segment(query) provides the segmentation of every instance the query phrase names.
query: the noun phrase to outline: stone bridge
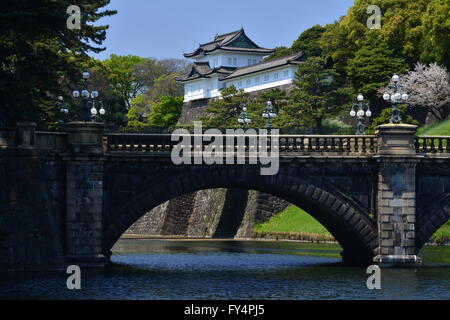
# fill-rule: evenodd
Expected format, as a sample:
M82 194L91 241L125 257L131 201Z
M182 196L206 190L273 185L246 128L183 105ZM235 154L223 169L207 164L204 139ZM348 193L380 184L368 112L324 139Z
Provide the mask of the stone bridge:
M0 267L8 269L29 269L36 265L46 269L49 265L72 263L97 266L108 262L112 246L132 224L153 208L173 198L200 190L215 188L242 188L260 191L277 196L305 210L326 227L343 248L343 262L411 265L420 262L417 253L436 230L450 219L450 137L415 137L415 125L385 125L378 127L375 135L347 136L271 135L270 140L278 142L279 170L276 175L261 175L261 164L187 164L175 165L171 159L171 153L177 142L173 142L168 134L105 134L101 123L72 123L67 125L67 132L55 133L37 132L33 123L20 123L17 128L0 129ZM250 158L251 145L246 145L244 152L246 159ZM231 150L236 150L237 135L232 138ZM190 145L193 151L199 146Z

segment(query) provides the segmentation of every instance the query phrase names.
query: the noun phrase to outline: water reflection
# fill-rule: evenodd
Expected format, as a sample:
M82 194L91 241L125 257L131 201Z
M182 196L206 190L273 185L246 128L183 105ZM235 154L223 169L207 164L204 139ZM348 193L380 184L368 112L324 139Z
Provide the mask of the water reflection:
M138 240L128 239L117 242L112 251L117 254L120 253L177 253L212 252L245 253L265 254L269 253L284 254L311 255L330 256L328 257L340 258L339 252L343 250L337 245L318 244L281 241L247 241L225 240Z
M366 286L367 275L365 268L344 266L340 264L340 247L335 245L306 244L290 242L222 241L177 241L155 240L121 240L116 244L112 258L114 264L105 270L93 271L82 270L82 290L72 292L66 288L66 274L1 274L0 279L0 298L5 299L265 299L450 299L450 264L443 263L436 265L437 261L428 261L423 267L416 269L382 269L382 290L368 290ZM441 256L450 256L450 248L441 248ZM436 248L431 248L431 256L437 257ZM428 256L426 248L421 256Z

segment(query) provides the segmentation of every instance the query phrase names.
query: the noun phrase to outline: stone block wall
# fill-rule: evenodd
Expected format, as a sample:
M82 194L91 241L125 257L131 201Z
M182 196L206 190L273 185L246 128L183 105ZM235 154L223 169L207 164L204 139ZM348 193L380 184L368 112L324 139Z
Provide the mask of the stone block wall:
M162 228L164 221L169 202L169 200L150 211L133 224L126 232L125 234L138 234L152 236L157 236L162 234Z
M209 238L213 236L219 223L224 206L226 194L226 189L209 189L207 190L202 190L195 193L195 200L193 210L189 222L187 233L187 237L205 237Z
M101 256L102 248L103 212L103 166L101 160L81 161L71 159L66 163L67 173L67 201L66 236L66 255L69 261L72 256L79 257L89 257L94 261Z
M64 202L64 188L63 167L61 163L56 161L44 161L35 156L32 151L20 150L0 151L0 270L52 270L61 268L64 262L64 257L62 243L62 225L64 209L60 207ZM47 176L48 171L53 173Z
M191 215L193 210L195 199L195 193L191 193L189 194L183 195L172 200L170 200L167 206L166 215L162 226L161 235L185 235L187 232Z
M378 219L380 246L379 249L379 255L386 256L394 255L400 257L404 256L405 258L416 254L415 234L415 222L416 216L415 205L415 168L414 163L409 164L407 163L383 163L380 168L379 177L378 208Z
M134 234L150 236L174 235L198 238L223 237L251 238L254 223L264 223L291 204L275 196L257 191L241 189L208 189L175 198L155 208L139 219L127 230L126 234Z

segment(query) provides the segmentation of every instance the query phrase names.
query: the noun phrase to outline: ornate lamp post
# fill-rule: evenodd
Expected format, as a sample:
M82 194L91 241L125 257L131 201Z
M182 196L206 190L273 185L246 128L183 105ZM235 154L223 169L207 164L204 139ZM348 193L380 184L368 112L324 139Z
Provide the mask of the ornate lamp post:
M243 124L244 129L246 129L248 128L248 124L252 122L251 118L249 118L249 116L247 112L247 108L245 104L242 109L243 110L240 114L238 118L238 122L241 124Z
M359 103L353 104L352 108L350 112L350 116L353 117L357 116L357 130L356 135L364 135L365 133L365 127L366 117L368 118L372 116L372 112L371 112L369 104L363 102L364 98L363 94L358 94L357 98L358 102ZM355 108L358 108L358 111L355 111ZM366 111L364 111L364 108L366 108Z
M101 101L97 101L95 100L99 95L98 91L94 91L90 92L87 90L88 86L88 80L90 76L89 72L86 71L82 73L83 87L81 92L82 100L83 98L83 103L81 115L81 120L86 121L90 121L94 119L97 115L99 113L102 115L106 113L105 109L104 109ZM81 93L77 90L72 93L74 98L79 98ZM97 110L96 103L100 104L101 108L100 110ZM89 110L89 104L93 107Z
M67 106L64 102L64 100L62 96L59 96L57 100L56 104L64 119L66 117L63 115L67 115L69 112L69 110ZM61 119L59 122L60 125L64 125L65 121Z
M96 97L97 99L99 95L97 91L93 91L91 94L91 96L92 100L88 101L88 104L92 105L92 107L90 110L91 116L93 120L95 119L98 114L103 115L107 112L106 111L103 106L103 104L101 100L96 100ZM98 104L100 107L100 109L98 111L96 105Z
M397 106L397 105L401 103L405 103L409 98L409 95L405 92L401 93L401 89L402 87L399 83L400 78L399 76L395 74L392 78L393 85L392 83L387 86L395 92L391 95L387 92L383 95L383 99L386 101L391 101L392 105L392 116L390 120L390 123L397 124L402 123L401 120L400 111Z
M272 123L272 119L276 118L277 116L276 112L272 104L271 100L268 100L266 104L266 107L262 115L263 117L263 118L267 119L266 129L267 129L269 134L270 134L273 127Z

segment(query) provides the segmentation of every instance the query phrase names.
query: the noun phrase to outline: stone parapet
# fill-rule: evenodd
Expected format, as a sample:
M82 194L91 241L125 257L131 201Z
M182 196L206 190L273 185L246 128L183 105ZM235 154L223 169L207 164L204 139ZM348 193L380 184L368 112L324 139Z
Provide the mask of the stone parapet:
M92 122L72 122L67 124L68 144L72 152L81 153L102 153L103 151L102 147L104 130L104 124L100 123Z
M407 155L413 155L416 153L415 148L415 134L418 127L414 125L402 124L386 124L375 127L375 134L378 135L378 155L394 155L398 156Z

